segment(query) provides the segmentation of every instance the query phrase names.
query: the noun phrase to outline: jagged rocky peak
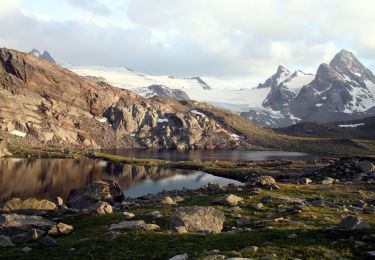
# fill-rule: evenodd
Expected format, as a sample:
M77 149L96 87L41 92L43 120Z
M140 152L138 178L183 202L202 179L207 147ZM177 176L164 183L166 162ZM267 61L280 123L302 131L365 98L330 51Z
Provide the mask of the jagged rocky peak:
M335 70L342 75L348 76L351 78L365 80L369 80L373 82L375 82L375 77L372 72L368 69L357 59L353 53L344 49L335 55L335 56L332 60L329 65L331 67Z
M202 85L203 89L208 90L212 88L203 80L199 77L193 77L189 79L195 80L200 84Z
M329 88L333 80L339 80L342 78L340 74L334 69L329 65L325 63L324 63L319 66L314 81L314 85L316 85L317 90L321 91L327 88Z
M31 49L33 50L28 53L31 54L35 56L43 59L53 63L57 63L56 62L49 52L45 50L44 51L42 54L39 50L38 50L34 48L35 49Z
M258 88L269 88L278 86L279 84L291 75L291 72L283 66L281 65L279 65L275 74L274 74L266 80L263 84L261 82L258 86Z

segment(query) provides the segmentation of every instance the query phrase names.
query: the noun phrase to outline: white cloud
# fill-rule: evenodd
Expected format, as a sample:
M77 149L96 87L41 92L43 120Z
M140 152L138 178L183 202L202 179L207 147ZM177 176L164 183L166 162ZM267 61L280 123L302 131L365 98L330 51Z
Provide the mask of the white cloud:
M60 2L67 2L76 7L77 13L65 20L56 20L45 7L43 12L34 11L16 12L22 5L17 1L5 0L6 11L0 11L0 45L27 50L37 47L47 49L59 60L85 65L126 66L152 74L173 74L179 76L189 76L198 75L231 79L237 78L246 81L258 82L269 76L280 63L291 68L300 68L308 72L314 72L320 63L329 61L340 48L352 49L367 64L375 66L375 31L369 28L375 28L375 3L371 0L333 0L329 1L307 0L290 0L286 1L272 0L204 0L131 0L127 2L116 0L75 1L65 0Z

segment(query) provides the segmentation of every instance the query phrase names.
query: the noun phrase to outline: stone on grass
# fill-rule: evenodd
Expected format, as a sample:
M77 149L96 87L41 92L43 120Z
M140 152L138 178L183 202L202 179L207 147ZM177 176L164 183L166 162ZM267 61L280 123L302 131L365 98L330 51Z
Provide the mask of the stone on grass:
M165 196L161 202L162 204L169 205L174 205L178 204L169 196L166 196L166 198Z
M14 244L8 236L0 235L0 248L3 247L10 247L15 246Z
M186 207L177 209L171 216L171 227L174 229L180 226L184 226L188 231L192 232L196 232L200 231L214 233L220 233L223 228L223 224L225 220L225 216L223 212L212 207L197 206L193 207Z
M185 253L181 255L177 255L173 257L169 258L169 260L186 260L188 259L188 255Z
M50 235L53 236L66 235L70 234L73 230L73 226L63 223L59 223L55 225L48 231L49 236Z
M185 226L178 226L174 228L176 229L174 230L176 230L178 234L183 234L188 233L188 232Z
M134 215L136 214L129 212L123 212L123 215L125 219L130 219L136 216Z
M357 216L349 216L344 218L343 218L339 225L338 226L339 229L346 230L357 230L370 228L368 222Z
M236 220L236 222L237 226L240 227L244 227L250 224L250 221L248 217L242 217Z
M304 200L296 198L286 197L288 196L276 195L269 195L271 196L266 196L262 198L262 202L265 203L273 203L286 204L290 204L305 205Z
M116 224L111 224L109 228L109 230L124 229L129 230L133 230L138 226L145 224L146 223L142 220L137 220L135 221L122 221Z
M325 177L322 181L321 184L325 185L329 185L333 184L335 180L333 178L329 177Z
M237 196L232 194L230 194L213 200L213 203L221 205L228 205L235 206L242 202L243 202L243 198Z
M148 212L147 216L150 216L154 218L162 218L163 216L160 211L153 211L149 213Z
M96 207L95 211L96 213L101 215L104 214L111 214L113 211L113 209L111 205L107 202L99 202L97 206Z
M44 230L48 230L52 226L56 224L55 222L42 218L44 217L38 216L21 215L15 214L2 214L0 217L0 234L10 235L11 236L22 233L26 232L33 228Z

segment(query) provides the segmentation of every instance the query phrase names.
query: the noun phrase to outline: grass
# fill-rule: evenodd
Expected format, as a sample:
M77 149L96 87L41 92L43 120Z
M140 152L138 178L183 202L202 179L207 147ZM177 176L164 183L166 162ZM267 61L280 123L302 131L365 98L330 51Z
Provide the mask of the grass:
M227 192L246 198L246 202L241 207L241 215L248 216L251 221L268 220L283 217L290 220L286 222L271 222L266 225L274 228L252 227L253 230L230 233L200 235L196 234L177 234L169 231L169 218L175 207L160 207L142 206L130 211L136 214L135 219L141 219L149 223L153 221L161 227L161 231L155 232L128 232L116 239L110 239L106 234L109 225L123 220L121 211L108 215L101 216L93 215L74 215L52 214L47 217L53 219L57 217L63 222L74 225L74 232L70 235L57 238L58 247L47 249L34 249L29 253L23 253L17 248L9 249L0 251L0 259L103 259L167 259L175 255L186 253L192 258L200 259L206 255L208 251L216 249L228 257L249 257L256 259L273 253L282 259L300 258L305 259L335 259L342 257L353 259L364 259L367 251L375 249L375 239L370 235L375 233L375 217L358 213L362 217L368 220L371 225L371 229L353 232L325 231L325 227L339 223L342 213L333 208L308 206L308 210L297 214L286 211L279 212L280 206L276 204L265 204L264 208L256 211L252 208L253 204L259 202L264 195L277 194L308 199L316 197L318 192L326 198L335 198L339 200L337 204L350 203L362 197L356 192L359 188L369 192L374 200L374 187L363 183L346 185L342 184L334 185L334 189L322 189L323 185L300 185L282 184L281 190L266 191L261 195L249 197L246 189L241 191L231 190ZM224 194L212 192L202 197L192 197L178 204L181 206L190 206L195 205L212 206L211 200ZM236 218L232 215L231 206L215 206L226 214L225 226L230 227L234 225ZM154 220L146 214L157 209L163 214L163 218ZM248 249L249 245L259 247L259 251L255 254ZM356 239L365 242L365 246L359 247L355 246ZM291 234L297 234L297 238L286 238ZM370 239L363 240L364 235Z

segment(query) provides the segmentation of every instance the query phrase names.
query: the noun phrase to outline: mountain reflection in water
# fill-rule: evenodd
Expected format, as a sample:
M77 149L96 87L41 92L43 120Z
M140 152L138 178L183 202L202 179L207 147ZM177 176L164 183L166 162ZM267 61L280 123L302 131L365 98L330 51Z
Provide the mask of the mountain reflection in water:
M68 195L71 189L79 188L96 180L105 179L113 179L122 187L126 196L134 197L159 192L163 190L179 189L184 187L189 188L197 188L209 182L226 184L231 183L239 183L233 180L217 177L201 172L197 171L170 169L152 166L143 166L122 164L89 159L0 159L0 201L13 197L25 197L48 198L59 196L65 199Z

